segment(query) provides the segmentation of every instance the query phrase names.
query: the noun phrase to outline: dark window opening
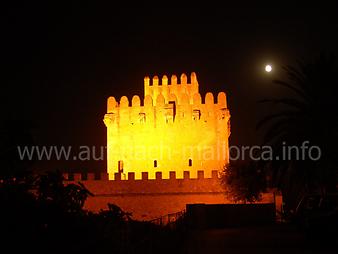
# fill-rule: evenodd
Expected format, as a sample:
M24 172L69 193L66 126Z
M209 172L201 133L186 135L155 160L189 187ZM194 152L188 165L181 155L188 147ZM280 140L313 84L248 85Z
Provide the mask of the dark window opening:
M154 160L154 167L157 167L157 160Z
M119 161L118 162L118 173L123 173L123 161L121 160Z
M189 167L193 166L192 165L192 159L189 159Z
M176 112L176 102L174 101L169 101L169 105L173 105L172 106L173 111L172 112L173 120L175 120Z
M219 119L222 120L226 118L226 112L227 114L226 108L222 108L220 111L220 114Z
M200 110L193 110L193 112L192 116L193 120L199 120L201 116L201 114Z
M146 117L145 113L139 113L139 121L142 125L143 124L146 122Z

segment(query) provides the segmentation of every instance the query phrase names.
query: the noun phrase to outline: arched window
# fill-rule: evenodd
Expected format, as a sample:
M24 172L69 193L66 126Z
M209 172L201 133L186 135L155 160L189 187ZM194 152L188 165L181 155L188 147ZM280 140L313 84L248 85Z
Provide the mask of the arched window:
M189 159L189 167L193 166L192 165L192 159Z
M154 160L154 167L157 167L157 160Z

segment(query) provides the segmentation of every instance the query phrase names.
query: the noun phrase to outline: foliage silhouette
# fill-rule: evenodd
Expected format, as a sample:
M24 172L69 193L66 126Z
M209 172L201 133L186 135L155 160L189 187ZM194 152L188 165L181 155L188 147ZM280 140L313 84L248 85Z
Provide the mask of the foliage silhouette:
M266 186L265 176L264 172L260 169L258 164L254 161L231 161L224 169L221 175L221 182L225 189L225 193L227 197L235 202L251 203L256 201L260 201L262 192L265 190Z
M308 141L310 146L318 146L321 150L321 156L319 160L312 160L307 152L302 158L297 158L296 153L285 160L275 160L264 165L268 170L274 184L282 189L284 198L291 208L296 204L298 199L305 193L318 192L324 193L334 190L337 182L337 167L336 146L338 142L338 76L336 62L334 56L323 54L311 61L299 61L296 66L286 66L284 69L287 75L287 80L275 80L274 83L279 86L286 88L290 93L286 96L281 98L267 99L259 101L270 108L277 107L277 110L266 116L258 122L257 127L259 130L265 128L265 134L264 143L273 147L274 154L281 158L285 158L285 146L295 146L299 148L302 146L303 142Z
M9 178L0 182L0 201L3 207L0 211L1 236L0 240L3 249L9 249L13 253L29 252L34 253L108 253L171 253L179 248L174 243L181 241L182 237L172 230L159 227L148 222L139 222L131 219L131 214L124 211L114 204L108 204L108 209L96 213L88 212L83 208L86 198L91 194L81 183L64 185L61 173L57 172L48 172L47 174L18 178ZM168 247L168 240L173 244Z
M86 200L88 196L94 195L90 193L81 182L75 184L71 184L63 185L63 175L59 172L49 172L48 174L42 175L38 178L37 183L37 188L38 200L43 203L51 203L58 206L66 212L75 213L82 212L83 207Z

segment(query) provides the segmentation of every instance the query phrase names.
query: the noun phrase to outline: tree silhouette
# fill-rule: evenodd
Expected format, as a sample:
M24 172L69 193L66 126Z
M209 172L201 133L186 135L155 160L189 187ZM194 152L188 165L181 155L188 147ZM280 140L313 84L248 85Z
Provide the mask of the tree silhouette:
M322 54L311 62L299 61L297 66L286 66L284 69L287 75L287 80L275 80L274 84L281 86L292 92L289 96L278 98L262 100L261 102L269 106L278 106L279 110L268 115L259 121L257 125L257 129L267 128L264 139L265 144L272 146L275 154L280 158L285 157L283 146L294 146L301 147L304 141L308 141L310 146L318 146L321 150L321 159L314 161L307 155L301 159L296 156L292 156L284 160L274 160L268 165L272 170L272 175L276 184L295 195L295 193L308 192L320 190L324 193L332 188L335 184L337 168L336 163L336 145L338 141L338 76L334 57Z
M221 180L222 184L225 188L225 192L227 197L232 200L236 202L250 202L250 203L261 200L261 193L265 190L266 186L265 176L262 170L258 167L259 165L254 161L242 161L233 161L226 167L221 175Z
M37 193L39 201L45 203L50 203L57 206L61 209L66 212L75 213L79 213L83 211L83 207L85 202L88 197L92 195L86 187L80 182L76 184L70 184L64 185L63 181L63 177L61 173L57 171L58 172L49 172L46 174L40 176L37 181Z

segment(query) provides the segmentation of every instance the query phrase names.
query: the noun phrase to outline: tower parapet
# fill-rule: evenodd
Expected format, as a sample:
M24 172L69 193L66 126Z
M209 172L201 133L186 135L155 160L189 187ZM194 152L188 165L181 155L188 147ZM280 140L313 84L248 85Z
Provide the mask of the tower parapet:
M156 101L157 96L161 93L164 97L167 104L170 96L172 94L179 98L183 94L187 94L190 102L192 102L192 97L193 99L194 94L199 93L199 87L196 74L195 72L192 72L190 76L190 80L188 81L187 75L183 73L180 77L180 83L178 83L176 75L172 75L170 79L170 84L168 77L164 74L160 84L160 79L155 75L151 80L148 76L144 78L144 96L150 95Z

